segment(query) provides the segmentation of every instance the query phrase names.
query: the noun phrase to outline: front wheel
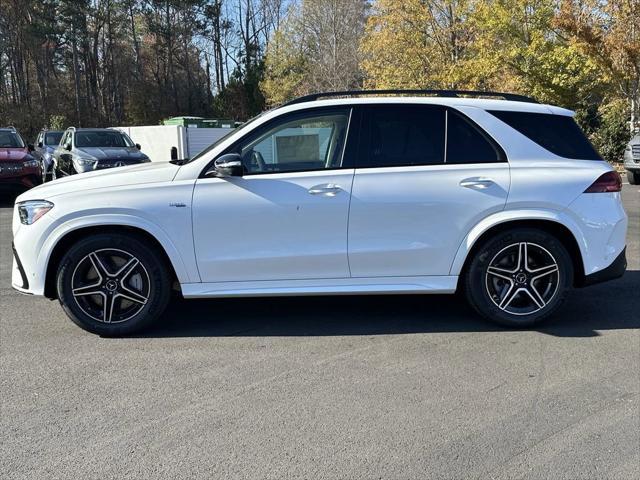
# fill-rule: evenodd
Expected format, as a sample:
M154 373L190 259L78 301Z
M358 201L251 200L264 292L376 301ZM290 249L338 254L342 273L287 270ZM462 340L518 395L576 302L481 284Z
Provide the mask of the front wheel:
M105 336L119 336L135 333L150 325L165 309L170 297L171 276L165 262L160 253L146 245L136 235L120 234L98 234L81 240L71 247L60 263L57 276L57 288L59 301L71 320L85 330Z
M569 254L564 246L555 236L542 230L522 228L503 232L483 243L476 251L464 275L464 290L469 302L480 314L493 321L510 326L530 326L540 322L559 308L572 284L573 276L573 265Z
M632 185L636 185L640 184L640 172L635 172L628 170L627 171L627 178L630 184Z

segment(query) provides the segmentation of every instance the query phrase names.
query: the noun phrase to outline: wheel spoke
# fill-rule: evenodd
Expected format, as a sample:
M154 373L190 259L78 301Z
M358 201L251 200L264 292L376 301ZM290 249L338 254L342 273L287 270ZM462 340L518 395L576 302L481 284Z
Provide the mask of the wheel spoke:
M101 291L96 289L100 286L100 281L98 283L86 286L76 288L72 290L72 294L77 297L80 296L94 295L99 294L101 295L103 293Z
M518 254L517 265L516 270L526 269L528 264L527 255L527 243L525 242L521 242L518 246Z
M115 296L111 295L103 294L103 321L106 323L110 323L112 319L113 312L115 300Z
M92 252L89 256L89 258L96 272L102 281L106 277L110 277L111 275L96 253Z
M499 305L498 305L500 309L505 310L513 300L520 290L520 289L516 288L513 282L511 282L510 286L504 295L501 299Z
M558 271L558 266L556 264L552 264L547 266L536 269L530 270L528 271L536 276L532 277L532 281L534 281L538 279L551 274L557 271Z
M546 304L546 303L542 297L533 286L528 287L530 288L522 289L534 302L538 307L538 309L542 309Z
M123 289L117 293L117 296L122 297L133 302L138 303L143 305L147 303L147 298L141 294L137 293L130 289L123 287Z
M502 268L491 266L487 268L487 274L492 275L499 278L510 281L511 282L512 280L510 275L514 272L510 271Z
M119 270L113 276L120 278L121 282L133 271L140 262L137 258L133 257Z

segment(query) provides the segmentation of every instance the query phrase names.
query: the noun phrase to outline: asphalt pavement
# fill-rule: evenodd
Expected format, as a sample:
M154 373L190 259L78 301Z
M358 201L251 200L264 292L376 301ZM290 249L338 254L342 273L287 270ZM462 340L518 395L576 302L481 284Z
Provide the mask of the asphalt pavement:
M404 296L202 300L174 303L154 329L136 338L108 339L85 333L67 319L57 302L20 295L10 288L10 207L6 200L0 210L0 476L5 479L242 478L355 478L640 479L640 193L637 186L624 185L623 198L630 220L628 243L629 270L622 279L572 292L561 312L538 329L511 331L481 320L456 296Z

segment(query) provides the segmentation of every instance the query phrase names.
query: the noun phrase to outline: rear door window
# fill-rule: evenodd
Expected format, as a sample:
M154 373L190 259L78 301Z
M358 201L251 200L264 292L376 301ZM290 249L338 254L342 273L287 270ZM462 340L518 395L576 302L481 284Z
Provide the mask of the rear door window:
M493 115L527 137L531 140L552 153L564 158L586 160L602 160L602 158L591 144L572 117L569 116L541 113L506 111L488 111Z
M359 167L384 167L444 164L445 136L445 108L440 106L422 105L375 105L366 109L363 116L368 119L368 129L363 139Z
M473 124L462 115L452 110L447 110L447 133L446 164L492 163L505 161L505 156L501 149L492 141L487 136L480 128Z

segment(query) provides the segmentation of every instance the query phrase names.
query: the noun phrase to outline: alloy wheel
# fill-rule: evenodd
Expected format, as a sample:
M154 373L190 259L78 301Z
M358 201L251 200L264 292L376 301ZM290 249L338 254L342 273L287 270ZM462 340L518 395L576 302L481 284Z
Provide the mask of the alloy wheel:
M554 297L558 289L560 278L558 262L548 250L537 244L529 242L520 242L509 245L498 252L489 263L486 271L485 280L486 290L493 303L501 310L514 315L530 315L543 309Z
M72 295L76 303L84 313L95 320L105 323L119 323L130 319L140 312L148 302L150 295L150 282L149 275L143 264L133 255L123 250L117 249L100 249L88 254L76 265L71 278Z

